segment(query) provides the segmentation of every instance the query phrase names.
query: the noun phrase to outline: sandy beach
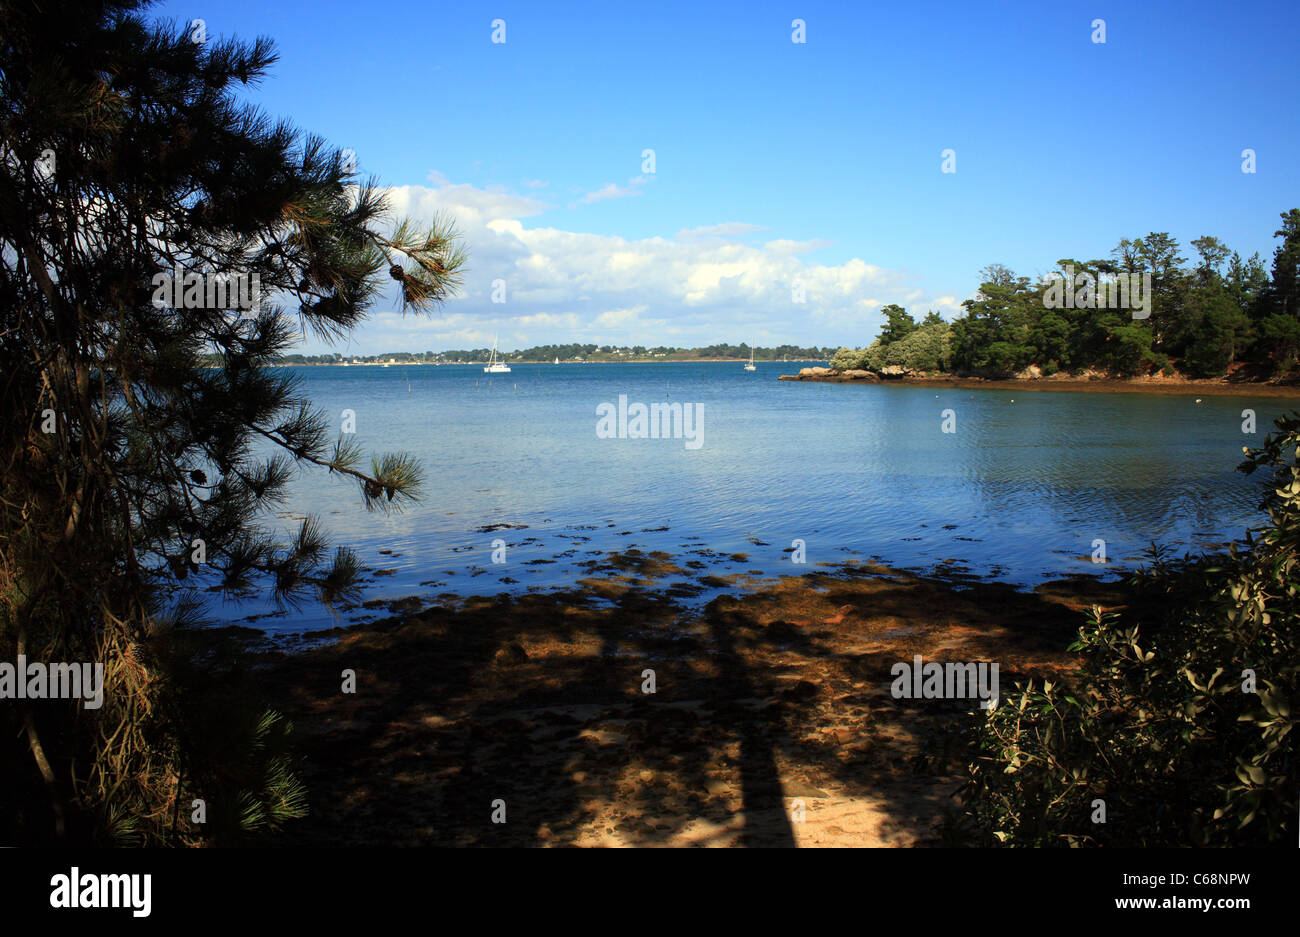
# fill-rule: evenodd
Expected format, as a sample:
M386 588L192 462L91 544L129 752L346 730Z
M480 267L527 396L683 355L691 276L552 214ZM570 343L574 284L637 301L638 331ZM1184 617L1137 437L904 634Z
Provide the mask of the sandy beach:
M1089 606L1122 607L1123 587L1084 577L1053 581L1029 591L961 578L930 578L854 562L775 580L732 580L730 591L695 609L656 584L678 568L669 555L615 554L569 591L426 603L414 598L391 603L392 616L330 634L332 642L298 651L266 653L256 681L295 723L312 810L279 841L299 845L908 846L960 842L947 819L963 774L956 732L976 704L968 700L896 700L890 694L890 666L911 659L1000 662L1002 694L1030 675L1061 679L1076 663L1066 648ZM357 693L341 693L343 670L355 670ZM652 671L655 693L643 692Z

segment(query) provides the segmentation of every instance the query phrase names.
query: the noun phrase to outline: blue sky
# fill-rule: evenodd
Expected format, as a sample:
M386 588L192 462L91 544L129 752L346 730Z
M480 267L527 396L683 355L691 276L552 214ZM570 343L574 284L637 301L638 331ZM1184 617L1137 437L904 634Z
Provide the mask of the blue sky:
M152 15L187 21L201 16L211 34L274 38L281 60L249 97L265 109L356 153L360 168L393 188L394 208L421 218L443 210L457 217L471 255L464 292L430 319L402 316L382 305L342 351L434 350L488 344L499 332L503 349L554 341L685 345L732 342L865 345L880 328L879 307L889 301L952 318L977 287L980 267L996 262L1037 277L1062 257L1104 257L1121 238L1168 230L1183 243L1207 233L1270 262L1279 212L1300 205L1297 57L1300 5L1294 2L1192 3L1035 2L777 3L314 3L210 2L158 4ZM1257 151L1257 172L1240 171L1246 147ZM941 173L942 150L955 150L956 173ZM791 42L794 19L806 22L806 43ZM506 303L490 301L496 279L506 280ZM655 172L642 173L642 151L655 150ZM505 44L490 41L496 19L505 20ZM1105 44L1091 41L1097 18L1105 19Z

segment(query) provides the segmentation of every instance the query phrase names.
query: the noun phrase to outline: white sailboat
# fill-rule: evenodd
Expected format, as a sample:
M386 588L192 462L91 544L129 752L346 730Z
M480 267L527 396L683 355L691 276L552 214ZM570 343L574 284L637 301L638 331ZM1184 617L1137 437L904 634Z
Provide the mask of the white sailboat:
M511 369L501 360L497 360L497 337L494 335L494 345L489 363L483 370L486 373L510 373Z
M555 357L554 362L554 364L558 365L560 362L558 357Z
M744 366L744 370L749 371L755 371L756 367L754 361L754 347L751 342L751 356L749 362Z

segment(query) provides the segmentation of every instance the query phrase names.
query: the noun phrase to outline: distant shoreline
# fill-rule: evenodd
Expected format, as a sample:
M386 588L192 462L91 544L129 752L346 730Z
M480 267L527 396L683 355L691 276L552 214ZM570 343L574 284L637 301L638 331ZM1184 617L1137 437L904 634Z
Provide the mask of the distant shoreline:
M274 367L370 367L488 365L488 360L473 361L445 361L441 362L419 361L367 362L284 362L268 365ZM672 364L689 363L732 363L743 364L748 362L748 358L629 358L616 360L606 359L577 361L571 360L561 360L558 365L615 364L638 363ZM770 360L756 359L754 364L817 364L826 363L827 359L794 359ZM521 360L509 359L504 362L508 365L527 364L556 365L553 360Z
M778 380L799 382L880 385L900 385L962 389L992 389L1034 391L1055 391L1097 393L1132 393L1174 395L1292 397L1300 397L1300 385L1288 385L1259 382L1231 382L1211 379L1196 379L1034 378L992 379L947 376L853 377L837 372L815 375L781 375Z

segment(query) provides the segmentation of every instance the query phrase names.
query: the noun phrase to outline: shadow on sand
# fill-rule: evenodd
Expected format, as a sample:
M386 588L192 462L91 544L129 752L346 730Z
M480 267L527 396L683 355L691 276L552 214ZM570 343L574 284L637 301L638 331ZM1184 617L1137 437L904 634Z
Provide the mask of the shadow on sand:
M999 661L1004 694L1018 676L1062 673L1074 660L1062 652L1082 621L1079 608L1118 603L1117 588L1088 579L1061 581L1028 593L998 584L943 581L857 566L750 585L693 610L678 604L656 580L663 571L622 555L575 591L453 601L343 631L335 644L271 659L264 677L271 703L293 718L299 738L312 812L273 841L301 845L911 845L933 843L960 781L961 761L951 742L972 701L894 700L889 667L921 653L926 660ZM341 693L343 669L355 670L357 693Z

